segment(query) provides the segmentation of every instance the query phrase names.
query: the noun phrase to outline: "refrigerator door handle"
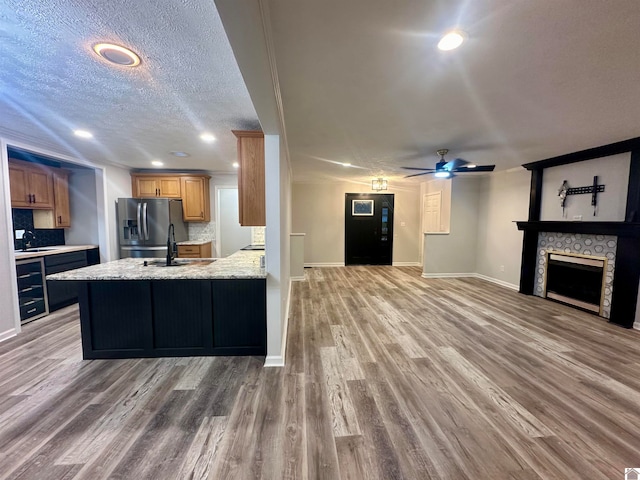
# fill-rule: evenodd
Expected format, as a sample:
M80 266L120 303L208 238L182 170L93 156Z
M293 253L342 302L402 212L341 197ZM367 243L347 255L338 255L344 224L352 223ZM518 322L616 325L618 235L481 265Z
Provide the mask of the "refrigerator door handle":
M149 241L148 215L147 217L147 204L146 201L143 205L143 222L145 234L145 239Z
M142 205L139 201L137 204L137 221L138 237L142 239L144 239L143 231L142 227L142 223L141 210Z

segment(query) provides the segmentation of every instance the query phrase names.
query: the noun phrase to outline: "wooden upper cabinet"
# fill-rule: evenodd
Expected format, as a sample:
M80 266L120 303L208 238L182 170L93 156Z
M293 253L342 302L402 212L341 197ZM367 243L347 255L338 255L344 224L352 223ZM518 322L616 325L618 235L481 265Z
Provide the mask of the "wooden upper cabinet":
M210 216L209 176L183 176L181 179L181 185L183 209L183 220L194 222L210 222Z
M54 212L54 223L56 228L66 228L71 227L69 190L68 183L68 172L61 170L57 170L53 172L53 185L55 205Z
M237 138L239 168L238 173L239 218L241 226L265 226L265 173L264 150L264 134L260 131L237 131L232 131Z
M10 160L9 165L9 171L11 198L12 207L17 208L42 209L54 209L54 195L53 188L52 169L43 165L34 163Z
M132 196L138 198L160 197L165 198L181 198L183 206L183 221L188 222L210 222L210 214L209 175L180 173L158 174L132 173Z
M132 174L132 187L133 197L140 198L160 197L163 198L181 198L181 182L179 176L166 176L154 175Z

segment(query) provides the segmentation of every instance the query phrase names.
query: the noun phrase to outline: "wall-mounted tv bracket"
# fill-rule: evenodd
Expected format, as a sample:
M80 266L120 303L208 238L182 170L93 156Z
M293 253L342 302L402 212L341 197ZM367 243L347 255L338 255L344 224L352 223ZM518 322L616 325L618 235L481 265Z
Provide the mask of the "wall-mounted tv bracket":
M558 194L561 200L561 206L563 209L563 215L564 217L564 212L566 196L570 195L587 194L592 194L591 204L593 207L593 216L596 216L597 206L597 193L605 191L605 184L597 184L598 177L594 175L593 181L593 185L580 187L569 188L567 180L564 180Z

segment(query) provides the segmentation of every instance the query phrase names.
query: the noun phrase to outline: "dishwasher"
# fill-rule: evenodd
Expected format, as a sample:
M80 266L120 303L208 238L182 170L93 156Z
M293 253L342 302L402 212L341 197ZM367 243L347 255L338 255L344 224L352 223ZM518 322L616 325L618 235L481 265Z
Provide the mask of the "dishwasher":
M44 262L42 257L35 259L28 259L16 261L16 266L19 302L21 323L23 324L49 314L47 295L47 289L44 274Z

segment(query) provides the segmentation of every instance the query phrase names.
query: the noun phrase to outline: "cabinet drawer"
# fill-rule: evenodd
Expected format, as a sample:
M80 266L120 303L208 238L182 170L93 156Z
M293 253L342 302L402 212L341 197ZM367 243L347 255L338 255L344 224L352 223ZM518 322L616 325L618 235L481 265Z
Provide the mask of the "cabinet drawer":
M185 254L199 254L200 252L200 246L180 246L179 244L178 248L178 252L180 255L184 253Z
M49 267L51 267L66 264L73 264L85 262L83 266L87 266L87 260L86 251L76 251L78 252L60 253L61 254L48 255L44 257L45 263L46 268L47 266L47 274L54 273L49 271ZM73 266L67 269L76 268L80 268L79 266Z
M46 312L46 307L44 299L40 298L41 299L32 299L24 303L24 305L21 301L20 308L20 316L23 321Z

